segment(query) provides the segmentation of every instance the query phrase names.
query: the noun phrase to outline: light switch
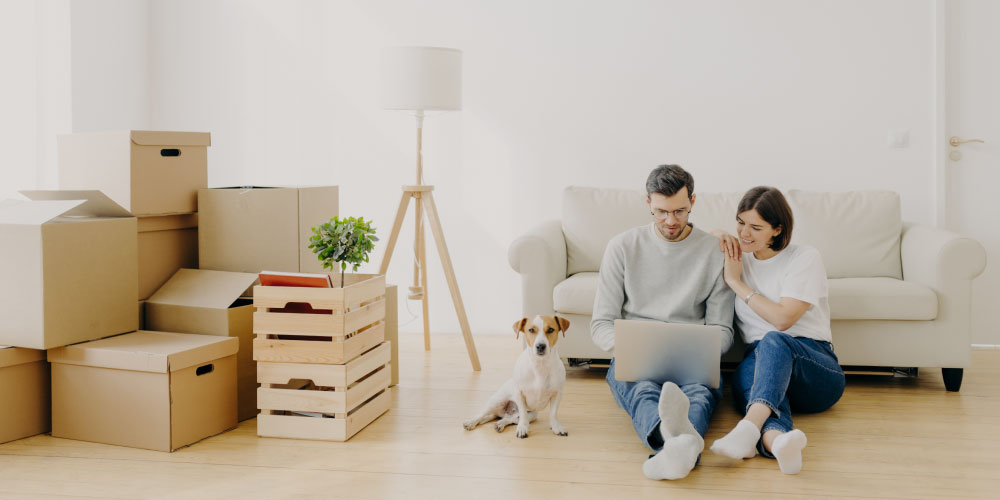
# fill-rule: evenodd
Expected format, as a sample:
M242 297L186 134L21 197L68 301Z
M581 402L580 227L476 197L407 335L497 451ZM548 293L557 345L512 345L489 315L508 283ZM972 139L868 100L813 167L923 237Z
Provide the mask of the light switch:
M909 134L908 130L889 130L887 142L890 148L907 148L909 145Z

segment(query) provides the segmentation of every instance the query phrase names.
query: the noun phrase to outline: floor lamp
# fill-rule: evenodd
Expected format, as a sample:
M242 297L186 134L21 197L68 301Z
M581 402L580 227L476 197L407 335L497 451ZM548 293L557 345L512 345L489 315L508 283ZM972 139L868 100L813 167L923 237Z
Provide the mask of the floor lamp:
M430 339L426 257L423 223L424 213L434 237L473 370L480 371L480 363L451 261L433 196L434 186L424 184L422 161L422 131L425 111L445 111L460 110L462 102L462 52L456 49L432 47L393 47L384 50L382 59L383 75L382 104L384 109L414 111L416 118L417 143L416 184L402 186L403 191L379 273L386 274L411 197L415 203L415 255L413 284L410 288L409 298L420 298L422 302L425 349L430 350Z

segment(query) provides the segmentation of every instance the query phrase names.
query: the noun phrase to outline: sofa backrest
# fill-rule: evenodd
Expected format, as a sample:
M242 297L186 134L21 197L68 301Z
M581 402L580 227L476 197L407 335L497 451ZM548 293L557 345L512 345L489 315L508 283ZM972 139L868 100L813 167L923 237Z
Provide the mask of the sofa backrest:
M790 190L785 193L794 214L793 242L815 246L823 256L828 277L883 277L902 278L899 245L902 226L899 195L888 191L865 191L830 193ZM644 191L579 187L569 187L564 190L562 204L562 225L567 247L567 274L598 271L605 247L611 238L628 229L651 222ZM735 212L743 193L720 193L696 192L696 201L689 220L705 231L719 228L732 232L736 231Z
M792 241L817 247L823 257L828 277L832 278L855 277L886 277L902 279L900 241L902 230L900 195L890 191L815 192L790 190L785 193L793 212L795 223Z

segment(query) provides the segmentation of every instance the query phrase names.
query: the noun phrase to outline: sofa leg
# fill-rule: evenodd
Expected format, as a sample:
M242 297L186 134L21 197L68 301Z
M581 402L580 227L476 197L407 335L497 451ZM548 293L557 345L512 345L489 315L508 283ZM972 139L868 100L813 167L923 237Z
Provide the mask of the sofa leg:
M963 372L963 368L942 368L942 374L946 390L950 392L958 392L962 384Z

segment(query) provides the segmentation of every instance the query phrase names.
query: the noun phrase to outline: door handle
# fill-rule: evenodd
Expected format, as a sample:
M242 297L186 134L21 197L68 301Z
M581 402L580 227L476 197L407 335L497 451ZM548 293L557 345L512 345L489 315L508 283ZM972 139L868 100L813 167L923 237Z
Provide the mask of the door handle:
M949 139L949 144L954 147L960 146L961 144L973 142L984 143L984 140L976 139L963 140L956 136L954 136Z

